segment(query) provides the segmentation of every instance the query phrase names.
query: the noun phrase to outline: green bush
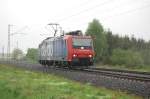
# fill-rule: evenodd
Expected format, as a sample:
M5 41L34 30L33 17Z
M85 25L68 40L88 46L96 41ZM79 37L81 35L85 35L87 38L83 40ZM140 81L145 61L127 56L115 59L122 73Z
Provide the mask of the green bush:
M32 48L28 48L28 50L26 56L27 60L33 61L37 61L38 59L38 49Z
M144 61L144 65L150 65L150 50L146 49L147 50L142 50L141 53L142 57Z
M124 65L130 67L139 66L143 65L143 60L140 53L130 50L115 49L114 49L111 57L110 58L111 63L114 65Z

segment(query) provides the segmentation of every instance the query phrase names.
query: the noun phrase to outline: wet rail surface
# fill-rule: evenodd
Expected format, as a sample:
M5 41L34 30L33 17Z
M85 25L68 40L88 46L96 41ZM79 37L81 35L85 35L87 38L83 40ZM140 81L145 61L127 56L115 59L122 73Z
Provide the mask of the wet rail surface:
M53 73L51 74L62 76L68 78L72 80L79 81L82 83L86 83L97 86L103 86L107 88L121 90L127 92L136 94L144 97L144 99L150 99L150 88L149 73L143 74L144 73L140 74L135 73L134 76L141 75L141 78L143 77L142 76L148 78L148 80L144 81L143 78L142 80L137 79L133 79L127 76L131 75L132 74L133 76L133 73L126 73L122 72L122 74L127 75L129 75L124 77L114 76L113 77L111 73L114 73L115 72L110 70L110 73L108 73L109 69L108 71L104 70L103 70L101 74L99 69L94 69L76 70L69 70L71 69L49 67L49 68L42 66L39 64L33 64L22 61L23 62L19 61L0 61L0 64L11 64L13 67L13 65L17 67L24 68L33 71L38 71L46 73ZM120 71L117 71L117 74L121 74Z

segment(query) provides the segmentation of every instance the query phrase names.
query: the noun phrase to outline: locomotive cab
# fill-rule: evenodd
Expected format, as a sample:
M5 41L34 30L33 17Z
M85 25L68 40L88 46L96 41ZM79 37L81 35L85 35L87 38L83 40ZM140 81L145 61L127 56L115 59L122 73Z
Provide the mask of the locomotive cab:
M66 36L66 37L68 41L68 60L71 66L89 66L93 65L94 54L93 41L92 37L90 36L84 36L81 31L75 31L73 32L69 32Z
M91 65L93 65L93 58L94 54L93 47L93 42L91 37L89 36L73 36L72 39L72 51L73 49L72 56L72 61L73 65L81 65L85 66L86 64L86 66Z

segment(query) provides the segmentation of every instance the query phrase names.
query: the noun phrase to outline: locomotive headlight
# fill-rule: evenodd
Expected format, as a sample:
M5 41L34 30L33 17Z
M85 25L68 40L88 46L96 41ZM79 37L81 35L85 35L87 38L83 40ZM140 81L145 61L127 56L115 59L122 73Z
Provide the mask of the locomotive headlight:
M89 55L90 59L92 56L93 55Z
M73 57L76 57L78 55L74 54L73 53Z

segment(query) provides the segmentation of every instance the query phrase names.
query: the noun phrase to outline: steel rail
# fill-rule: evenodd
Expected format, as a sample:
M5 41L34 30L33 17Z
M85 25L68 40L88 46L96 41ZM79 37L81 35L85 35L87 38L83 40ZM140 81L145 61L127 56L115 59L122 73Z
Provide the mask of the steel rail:
M97 70L110 71L118 72L127 73L131 73L138 74L149 75L150 77L150 72L146 72L138 71L124 70L118 69L113 69L99 68L91 68L89 69Z
M123 70L124 71L120 70L122 71L117 70L113 70L115 71L109 69L107 72L107 69L95 69L91 68L93 69L84 69L81 71L92 73L100 74L101 75L113 77L123 79L128 79L133 80L146 82L150 82L150 75L146 73L145 74L137 72L131 72L130 70L130 72Z

